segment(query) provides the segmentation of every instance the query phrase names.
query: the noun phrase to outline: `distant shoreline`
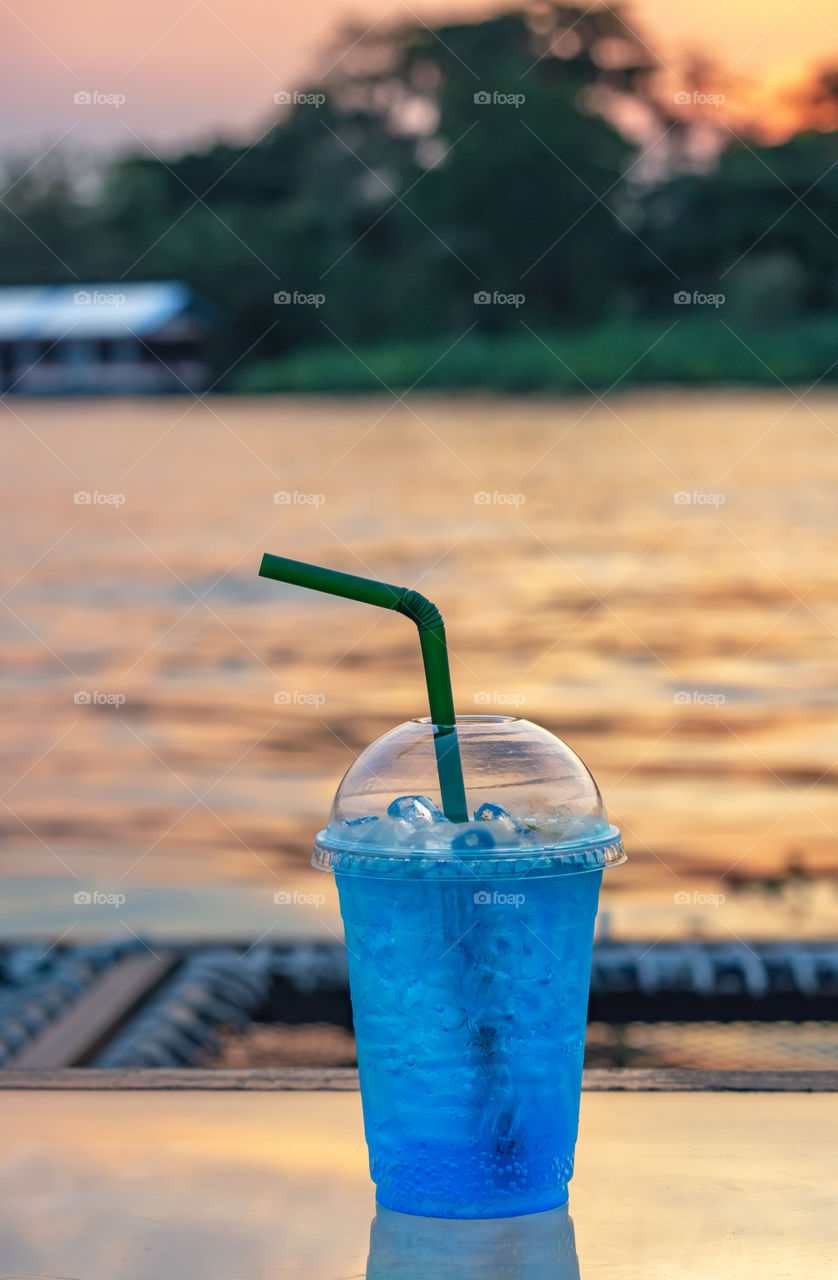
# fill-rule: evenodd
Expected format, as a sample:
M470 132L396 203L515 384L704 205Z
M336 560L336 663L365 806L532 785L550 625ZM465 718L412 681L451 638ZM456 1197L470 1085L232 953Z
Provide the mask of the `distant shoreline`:
M370 392L482 391L511 395L542 393L565 396L661 386L716 388L794 387L809 391L814 384L834 385L838 380L838 318L818 316L801 319L796 325L755 330L731 320L680 318L676 315L607 325L576 332L533 333L527 330L492 336L467 334L353 348L335 343L293 350L283 357L251 362L218 389L241 394L366 394Z

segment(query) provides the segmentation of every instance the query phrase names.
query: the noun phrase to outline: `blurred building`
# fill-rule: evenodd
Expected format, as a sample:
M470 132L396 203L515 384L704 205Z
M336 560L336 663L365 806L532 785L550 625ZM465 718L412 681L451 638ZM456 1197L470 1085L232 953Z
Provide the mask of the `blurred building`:
M202 352L212 324L209 309L189 287L177 282L121 283L113 284L16 287L0 287L0 393L61 394L200 392L209 384L209 369Z

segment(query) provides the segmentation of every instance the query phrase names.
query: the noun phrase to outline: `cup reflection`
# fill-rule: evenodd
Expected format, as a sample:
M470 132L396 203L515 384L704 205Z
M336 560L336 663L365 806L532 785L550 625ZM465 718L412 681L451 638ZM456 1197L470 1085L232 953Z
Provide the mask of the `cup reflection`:
M572 1219L566 1205L543 1213L503 1219L465 1220L416 1217L395 1212L378 1205L371 1225L366 1280L580 1280Z

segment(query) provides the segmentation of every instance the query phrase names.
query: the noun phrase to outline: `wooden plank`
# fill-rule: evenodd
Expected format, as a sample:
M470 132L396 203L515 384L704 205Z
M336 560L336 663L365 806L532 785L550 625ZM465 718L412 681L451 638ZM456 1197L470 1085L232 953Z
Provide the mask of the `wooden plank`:
M583 1073L583 1089L591 1091L674 1092L838 1092L838 1070L711 1070L679 1068L589 1069Z
M111 967L95 982L15 1058L15 1070L70 1068L82 1061L117 1028L132 1008L170 973L178 958L174 951L164 951L159 954L148 952L128 956Z
M0 1089L83 1090L300 1091L352 1091L358 1089L358 1073L353 1068L264 1068L251 1070L173 1069L166 1068L129 1070L72 1068L60 1070L0 1070ZM717 1071L678 1069L594 1069L584 1072L583 1089L594 1091L664 1092L838 1092L838 1071Z
M0 1089L140 1090L259 1091L358 1091L358 1072L352 1068L316 1068L204 1069L182 1068L126 1069L73 1068L60 1070L25 1071L13 1068L0 1071Z

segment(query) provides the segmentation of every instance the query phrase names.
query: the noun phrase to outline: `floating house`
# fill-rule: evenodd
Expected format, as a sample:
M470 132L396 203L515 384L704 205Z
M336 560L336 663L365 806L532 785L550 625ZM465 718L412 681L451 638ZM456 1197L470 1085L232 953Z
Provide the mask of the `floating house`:
M111 284L16 287L0 287L0 394L117 394L199 392L207 388L210 372L202 351L211 327L210 310L187 285L178 282L120 283Z

